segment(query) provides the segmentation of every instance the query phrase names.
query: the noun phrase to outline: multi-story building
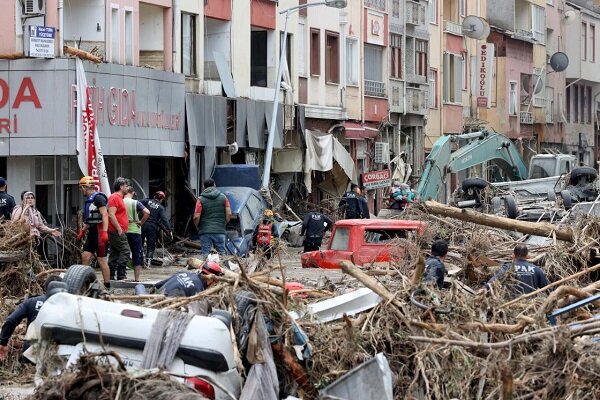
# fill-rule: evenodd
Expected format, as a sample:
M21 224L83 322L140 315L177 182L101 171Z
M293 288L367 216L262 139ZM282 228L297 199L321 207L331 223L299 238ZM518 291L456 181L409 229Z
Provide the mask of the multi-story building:
M172 6L170 0L117 0L113 1L97 0L46 0L30 2L12 1L3 3L0 15L0 53L14 54L16 59L32 41L27 37L37 30L28 26L42 26L55 28L54 49L49 44L49 58L0 60L0 175L7 177L11 192L17 196L23 190L35 190L38 208L55 224L61 216L68 223L74 211L82 202L77 184L81 175L76 158L77 104L75 61L62 56L63 44L78 47L98 55L107 61L101 64L84 63L103 151L110 180L120 175L132 178L140 196L149 195L159 189L172 193L183 184L183 176L177 173L185 155L184 116L184 76L172 73Z

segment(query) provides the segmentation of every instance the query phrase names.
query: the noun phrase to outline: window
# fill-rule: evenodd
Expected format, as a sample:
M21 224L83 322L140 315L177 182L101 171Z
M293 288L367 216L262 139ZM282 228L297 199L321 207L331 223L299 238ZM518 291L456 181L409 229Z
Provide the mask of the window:
M589 45L590 49L589 60L590 62L595 63L595 25L591 24L589 26Z
M396 34L390 34L390 48L391 52L390 59L390 78L401 79L402 77L402 63L401 36Z
M339 35L338 33L326 31L325 39L326 39L325 67L326 82L331 83L339 83Z
M400 0L392 0L392 16L395 18L399 18L400 16Z
M286 62L288 71L291 76L291 52L292 40L292 36L289 32L287 35L286 44ZM276 59L280 60L281 56L281 45L283 42L284 36L284 32L280 32L279 39L280 40L279 45L278 58ZM285 79L282 74L282 78L281 81L283 82Z
M566 116L567 122L570 122L571 120L571 87L567 87L566 90Z
M461 17L465 17L467 14L467 0L459 0L459 13Z
M346 41L346 75L347 84L354 85L358 85L358 68L359 64L358 57L358 40L349 38Z
M250 59L251 63L251 69L250 73L251 83L250 81L251 86L263 87L267 87L267 76L268 72L267 67L267 30L253 30L251 33L251 55Z
M111 11L111 62L116 63L120 62L119 52L120 48L119 44L120 30L119 18L118 16L119 12L119 8L112 8Z
M592 90L591 86L586 86L585 89L585 105L587 113L587 123L590 124L593 122L592 117Z
M554 99L554 89L551 87L546 87L546 98L545 111L546 123L552 123L553 121Z
M579 107L579 89L578 85L574 85L572 86L571 86L573 94L573 122L578 123L579 121L579 117L578 113Z
M581 59L586 62L587 56L587 39L586 41L587 33L587 24L584 22L582 22L581 29Z
M462 103L462 56L448 53L444 53L444 94L443 96L444 102L455 103Z
M427 57L427 42L422 40L415 40L415 74L420 76L427 77L427 70L428 66Z
M518 99L517 94L517 82L515 81L510 81L509 84L509 115L516 115L517 113L517 103Z
M439 23L438 22L438 4L437 0L429 0L429 22L435 24Z
M415 235L415 232L410 230L396 230L374 229L366 229L364 233L364 242L368 244L386 244L396 239L413 239Z
M579 86L580 90L580 105L579 111L580 119L580 123L585 124L586 122L586 113L585 111L586 107L585 90L585 86L581 85Z
M257 196L252 194L253 195L250 195L247 202L247 206L248 206L250 210L252 210L254 214L255 214L259 213L257 212L263 209L263 204L261 200Z
M468 81L467 69L466 58L466 53L463 53L461 62L462 82L462 90L466 90L469 88L467 87Z
M335 250L344 251L348 250L349 236L350 231L349 228L336 228L331 241L330 250Z
M320 33L319 29L311 28L311 37L310 44L311 48L310 71L311 75L320 75Z
M125 10L125 61L126 65L133 65L133 33L134 35L133 28L133 10Z
M364 68L365 80L367 80L379 82L383 82L383 66L382 62L383 48L378 46L370 45L365 44L364 49Z
M307 71L306 70L306 24L304 20L300 20L298 24L298 29L297 52L297 68L299 76L306 76Z
M182 43L182 73L187 76L195 76L197 71L196 64L196 16L191 14L182 13L181 16L182 20L181 27Z
M537 41L540 44L545 44L546 24L545 8L535 5L531 5L532 23L532 29L533 39Z
M430 69L429 74L429 98L430 108L437 108L438 106L437 89L437 70L433 69Z

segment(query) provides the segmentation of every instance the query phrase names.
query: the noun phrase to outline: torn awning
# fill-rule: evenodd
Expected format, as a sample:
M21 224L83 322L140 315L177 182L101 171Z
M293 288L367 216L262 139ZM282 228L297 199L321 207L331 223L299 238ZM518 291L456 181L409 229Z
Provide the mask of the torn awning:
M373 139L378 136L379 132L377 128L368 124L362 124L355 122L346 121L342 125L345 131L344 136L347 139L360 140L369 139Z
M332 171L334 168L334 160L349 180L354 178L354 161L351 156L333 135L316 132L305 129L306 149L304 167L305 179L304 177L306 188L310 194L311 188L311 179L312 171ZM342 184L338 178L336 181L340 188L346 189L347 181Z

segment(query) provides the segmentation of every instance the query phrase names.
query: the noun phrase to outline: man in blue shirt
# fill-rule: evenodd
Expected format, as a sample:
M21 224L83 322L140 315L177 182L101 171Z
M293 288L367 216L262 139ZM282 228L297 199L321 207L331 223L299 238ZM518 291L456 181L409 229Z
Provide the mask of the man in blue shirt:
M425 263L425 269L423 282L436 284L439 289L443 289L444 278L446 271L445 266L443 262L448 252L448 243L444 240L437 240L433 242L431 250L431 256L428 257Z
M499 271L487 282L485 286L489 290L491 284L496 281L503 281L507 280L507 285L510 290L516 294L527 294L544 287L548 285L548 281L543 271L538 267L532 264L527 261L528 249L525 244L517 244L513 251L513 261L503 264ZM510 271L517 282L510 282L505 278Z

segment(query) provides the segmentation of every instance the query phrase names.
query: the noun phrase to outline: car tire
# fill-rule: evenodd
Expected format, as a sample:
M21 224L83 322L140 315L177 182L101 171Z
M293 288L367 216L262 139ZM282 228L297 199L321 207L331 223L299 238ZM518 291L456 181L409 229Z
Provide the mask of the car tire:
M569 184L574 186L578 184L583 177L587 177L587 181L590 182L594 181L598 177L598 173L594 168L590 167L577 167L571 171L569 179Z
M564 209L567 210L571 209L573 205L572 203L571 193L567 190L562 190L560 193L561 198L563 203Z
M65 283L67 291L72 294L78 295L82 295L88 290L89 286L97 280L94 270L90 266L82 265L73 265L67 269L63 280Z
M511 219L516 219L518 215L518 209L516 201L513 196L509 195L504 197L504 204L505 208L506 216Z
M547 199L550 201L555 202L557 197L556 198L556 194L554 190L548 190L547 195Z
M491 212L495 214L496 213L497 213L501 210L502 206L502 200L500 197L496 196L491 199Z
M482 189L486 188L489 184L488 183L485 179L476 177L475 178L471 178L465 179L462 183L462 187L463 191L467 191L468 189L473 187L478 189Z

